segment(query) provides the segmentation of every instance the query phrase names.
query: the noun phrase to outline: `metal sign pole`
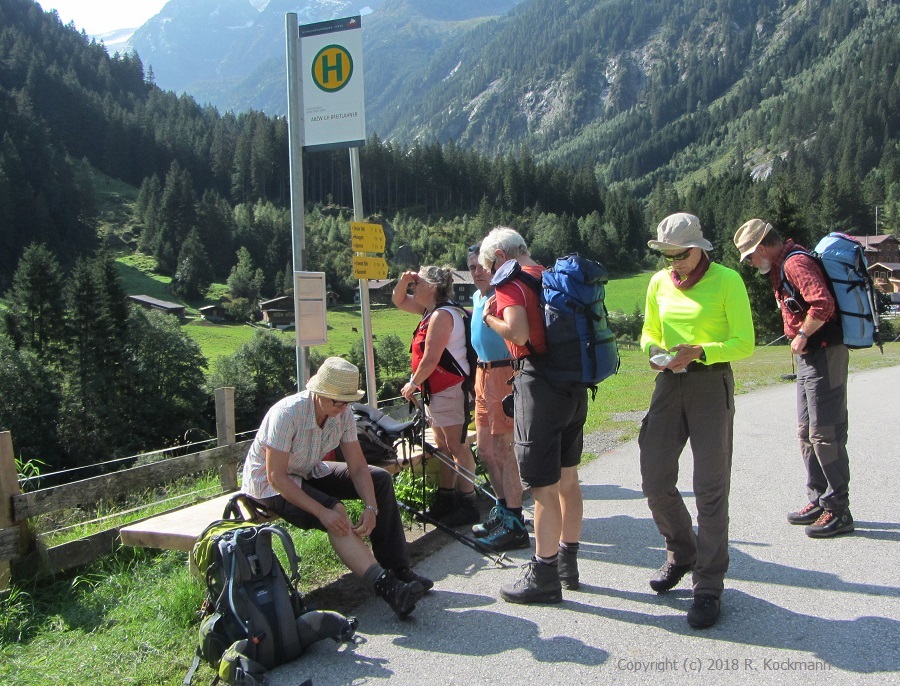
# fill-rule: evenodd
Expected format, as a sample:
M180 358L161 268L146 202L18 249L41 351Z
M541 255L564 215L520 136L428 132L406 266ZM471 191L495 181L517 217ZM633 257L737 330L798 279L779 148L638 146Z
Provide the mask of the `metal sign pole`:
M366 387L368 404L373 408L377 408L376 385L370 304L370 296L368 286L368 279L359 279L360 301L363 329L363 341L366 372ZM350 160L353 204L355 221L363 221L363 216L359 154L359 147L350 147Z
M285 18L287 65L288 124L289 140L291 213L293 262L294 273L306 271L305 222L302 153L304 143L303 96L301 76L302 71L298 17L296 13L286 13ZM308 377L308 348L296 345L296 363L298 392L304 390ZM300 302L295 293L294 301L295 313L295 330L299 335L300 315Z

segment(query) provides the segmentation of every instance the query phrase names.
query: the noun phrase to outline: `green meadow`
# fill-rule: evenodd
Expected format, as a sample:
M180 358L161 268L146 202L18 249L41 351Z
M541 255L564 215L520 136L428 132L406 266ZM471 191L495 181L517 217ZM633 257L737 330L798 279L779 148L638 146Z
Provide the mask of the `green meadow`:
M154 272L155 259L139 252L117 258L117 263L126 292L133 295L140 294L185 305L187 316L183 324L186 332L197 342L208 361L212 363L221 356L230 354L253 337L255 327L249 324L213 323L200 318L198 308L218 302L227 291L225 284L213 284L205 300L199 301L185 301L170 292L171 278ZM326 354L345 354L362 335L362 318L359 305L339 305L328 310L328 343L312 348ZM647 272L612 281L607 289L606 302L609 310L632 313L637 309L642 311L647 284L652 274ZM410 337L417 321L417 317L400 311L388 304L372 304L370 309L373 335L377 338L393 333L405 341ZM293 332L275 332L293 341Z

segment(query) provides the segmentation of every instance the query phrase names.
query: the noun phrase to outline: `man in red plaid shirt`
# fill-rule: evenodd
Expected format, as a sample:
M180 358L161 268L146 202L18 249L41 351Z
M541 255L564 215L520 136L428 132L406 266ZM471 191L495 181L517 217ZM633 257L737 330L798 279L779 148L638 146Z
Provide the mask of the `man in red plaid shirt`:
M808 504L787 516L789 524L804 525L808 537L825 538L854 531L854 525L849 506L849 460L846 446L848 430L847 387L849 352L844 342L837 307L822 267L806 250L789 239L784 241L772 225L760 219L752 219L740 227L733 239L743 261L749 261L762 274L768 274L782 315L785 336L791 341L791 349L798 359L797 384L798 433L807 474ZM783 278L793 289L786 288Z

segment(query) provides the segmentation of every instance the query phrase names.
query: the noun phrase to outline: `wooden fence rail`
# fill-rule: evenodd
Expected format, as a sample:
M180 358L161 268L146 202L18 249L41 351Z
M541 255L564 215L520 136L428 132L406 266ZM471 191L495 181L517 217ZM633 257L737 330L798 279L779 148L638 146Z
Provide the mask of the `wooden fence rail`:
M87 537L49 548L42 547L35 537L28 534L28 520L39 515L88 504L167 483L178 477L217 469L222 493L237 489L237 466L246 454L250 441L236 442L234 418L234 388L221 388L215 390L217 447L54 487L22 493L19 487L11 432L0 432L0 593L9 587L13 574L51 574L86 564L119 548L119 525Z

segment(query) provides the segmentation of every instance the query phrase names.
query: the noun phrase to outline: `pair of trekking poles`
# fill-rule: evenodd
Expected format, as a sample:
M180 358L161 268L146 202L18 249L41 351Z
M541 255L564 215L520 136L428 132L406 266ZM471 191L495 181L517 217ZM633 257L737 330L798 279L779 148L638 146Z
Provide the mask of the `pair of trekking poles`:
M426 415L421 401L417 396L409 404L414 411L411 419L400 422L385 414L366 405L354 404L354 411L364 414L383 431L385 440L394 444L402 441L422 447L421 474L423 508L426 500L425 476L426 464L429 458L434 458L450 469L458 476L472 484L477 491L499 506L499 500L480 476L459 464L452 458L427 441L426 436ZM463 544L490 559L495 565L504 566L510 561L504 552L499 553L489 546L475 538L466 535L430 516L424 510L417 510L398 499L398 506L420 523L429 524ZM408 467L413 472L413 464Z

